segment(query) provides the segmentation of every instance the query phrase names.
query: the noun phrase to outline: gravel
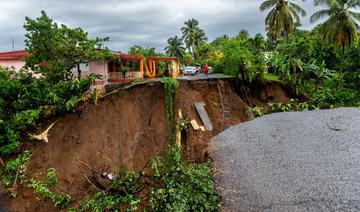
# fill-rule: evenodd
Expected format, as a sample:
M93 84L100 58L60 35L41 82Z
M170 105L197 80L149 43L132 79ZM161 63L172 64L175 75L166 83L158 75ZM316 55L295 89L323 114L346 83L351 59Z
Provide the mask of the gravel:
M355 108L342 108L330 110L271 114L233 127L220 134L211 141L216 150L209 154L214 161L215 169L214 177L218 192L223 198L224 210L235 211L340 211L360 211L360 110Z

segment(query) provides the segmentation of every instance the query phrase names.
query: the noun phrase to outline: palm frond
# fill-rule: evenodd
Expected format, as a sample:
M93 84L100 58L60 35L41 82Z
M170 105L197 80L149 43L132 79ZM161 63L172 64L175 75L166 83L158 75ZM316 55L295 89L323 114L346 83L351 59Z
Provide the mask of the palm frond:
M360 22L360 13L351 11L348 11L349 15L354 19L359 22Z
M278 0L267 0L260 5L260 10L263 11L270 9L276 5L277 1Z
M291 2L289 2L289 8L293 9L295 11L300 14L300 15L304 17L305 15L306 17L306 12L303 8L296 4Z
M322 9L324 10L320 10L314 13L310 18L310 22L313 23L317 21L322 18L329 17L331 15L331 11L328 9Z

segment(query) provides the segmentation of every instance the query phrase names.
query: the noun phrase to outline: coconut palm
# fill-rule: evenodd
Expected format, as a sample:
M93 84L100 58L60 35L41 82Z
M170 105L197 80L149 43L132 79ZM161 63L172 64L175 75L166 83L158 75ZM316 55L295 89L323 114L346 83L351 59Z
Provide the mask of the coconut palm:
M294 31L296 27L301 25L300 16L306 16L306 11L298 5L294 3L287 0L266 0L261 4L260 8L261 12L266 10L271 9L266 18L265 23L268 36L270 39L275 40L282 36L286 36L290 33Z
M169 46L165 47L166 54L169 56L181 58L183 58L183 56L185 52L185 47L183 46L183 42L181 38L178 38L178 36L175 36L171 38L167 39L168 45Z
M194 47L193 51L194 53L194 54L195 59L198 55L199 47L204 44L205 44L208 39L206 36L205 32L201 29L200 29L195 33L193 45Z
M193 53L194 57L196 57L196 52L198 47L206 41L207 41L207 38L205 34L204 30L200 29L199 27L199 23L196 19L192 18L193 19L190 19L184 23L185 26L181 28L181 29L183 36L183 40L185 41L186 47L189 51Z
M198 33L199 27L199 23L196 19L192 18L193 19L190 19L184 23L185 26L181 28L181 29L183 36L183 40L185 41L186 47L190 51L192 50L194 53L194 42L197 31Z
M358 39L358 34L359 26L358 21L360 21L360 13L352 10L360 7L360 0L315 0L314 3L316 6L319 5L325 6L326 8L318 11L313 14L310 19L311 23L318 21L319 19L327 17L328 19L321 25L320 31L323 35L324 40L329 43L333 44L337 44L344 49L346 45L350 47L352 43Z

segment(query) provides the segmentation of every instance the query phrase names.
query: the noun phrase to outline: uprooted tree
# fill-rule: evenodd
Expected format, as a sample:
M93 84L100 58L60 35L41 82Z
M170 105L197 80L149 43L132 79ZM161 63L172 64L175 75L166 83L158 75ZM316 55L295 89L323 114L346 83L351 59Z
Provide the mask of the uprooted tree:
M80 28L75 28L73 29L63 24L59 25L47 16L46 12L42 11L40 17L33 19L26 17L24 27L26 31L25 40L25 45L26 49L29 53L29 56L25 59L27 68L40 73L46 78L48 82L54 83L68 80L73 77L71 71L74 68L78 68L79 76L81 73L79 64L95 59L99 60L112 57L112 53L103 45L109 38L98 38L92 39L88 37L88 33Z

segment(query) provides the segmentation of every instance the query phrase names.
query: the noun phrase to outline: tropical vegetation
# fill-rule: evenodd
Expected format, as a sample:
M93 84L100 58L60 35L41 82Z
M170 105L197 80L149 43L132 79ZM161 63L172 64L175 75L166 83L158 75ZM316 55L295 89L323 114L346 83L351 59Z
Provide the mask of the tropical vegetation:
M49 83L56 83L71 80L73 76L71 72L72 68L77 68L79 77L81 76L80 64L95 59L103 59L112 57L112 53L104 46L104 42L108 41L108 38L102 38L90 39L87 32L80 28L70 28L63 24L60 26L49 17L45 11L41 11L41 16L35 19L27 17L25 19L24 29L26 30L25 39L25 49L29 52L29 56L25 58L26 68L28 68L35 72L41 73Z
M260 6L261 11L270 10L265 20L267 39L260 34L251 37L246 29L241 29L235 36L223 35L216 38L210 42L203 41L196 45L194 41L196 32L199 28L199 22L195 19L190 19L184 23L182 30L185 45L191 54L187 53L182 57L182 61L185 65L208 64L214 68L215 72L235 76L245 84L264 79L279 81L289 84L295 96L301 96L317 107L326 108L345 106L358 106L360 102L359 82L360 74L358 57L360 50L358 46L360 13L356 10L360 5L360 0L314 0L314 6L321 6L321 9L312 14L309 21L314 22L327 18L321 23L310 30L300 30L302 16L306 16L306 12L296 1L266 0Z
M174 36L174 37L168 39L168 45L165 49L165 52L168 56L181 58L182 60L184 53L185 55L185 47L183 45L182 39L177 37L178 36Z
M328 18L322 25L320 29L325 41L329 44L334 44L340 46L344 49L346 44L349 48L354 42L358 42L358 34L360 17L360 13L355 10L360 7L360 1L352 0L315 0L315 5L321 5L326 8L318 11L313 14L310 18L311 22L315 22L322 18Z
M286 0L265 0L260 6L260 11L271 10L266 17L265 23L267 34L270 39L275 40L281 37L286 36L290 33L294 31L297 27L301 26L300 16L306 16L306 11L298 5L292 1Z
M182 33L182 39L184 40L186 47L189 51L190 52L191 51L195 59L198 56L199 46L207 41L207 38L203 29L200 28L199 23L196 19L193 18L186 21L181 29Z
M360 5L359 0L314 0L315 7L320 5L324 7L312 15L310 19L313 23L327 17L324 22L309 30L300 30L301 17L307 13L295 1L275 0L267 0L260 5L260 11L270 10L265 21L267 39L260 34L252 35L245 29L241 29L235 36L222 35L209 42L205 33L196 19L189 19L183 24L181 38L177 36L167 39L166 55L180 58L183 65L208 64L218 73L235 77L237 83L244 87L250 88L263 80L273 81L284 84L293 95L294 99L287 104L269 103L267 108L254 107L252 111L257 117L272 112L297 111L348 106L360 107L360 65L359 28L360 14L356 10ZM89 59L98 59L111 58L113 54L103 45L107 38L90 39L85 31L80 28L73 29L66 26L57 24L44 11L38 19L26 18L24 26L26 32L25 45L30 54L26 61L26 68L16 73L12 68L0 68L0 154L4 157L12 157L0 172L1 180L13 197L17 193L10 187L22 182L44 201L51 201L59 208L66 208L73 202L73 197L52 188L58 181L55 170L51 168L43 179L26 179L26 162L31 158L31 153L23 149L24 142L35 139L31 134L41 128L43 123L55 116L60 116L75 110L83 102L89 101L91 94L90 87L98 76L81 77L77 78L70 71ZM129 210L137 210L141 199L138 191L143 187L137 182L146 182L150 190L148 210L179 211L218 211L220 201L216 193L209 163L195 164L185 162L182 147L173 146L175 136L174 131L175 126L174 97L179 84L175 79L163 78L166 95L166 117L169 124L168 133L170 146L166 154L153 160L152 165L152 177L143 172L126 171L117 173L120 177L111 181L111 190L97 192L91 198L84 200L76 210L87 211L117 210L121 204L125 204ZM128 53L145 57L164 55L153 48L146 48L136 45L129 49ZM37 79L28 68L42 75ZM186 127L187 121L182 119L181 126ZM159 63L159 67L167 65Z

